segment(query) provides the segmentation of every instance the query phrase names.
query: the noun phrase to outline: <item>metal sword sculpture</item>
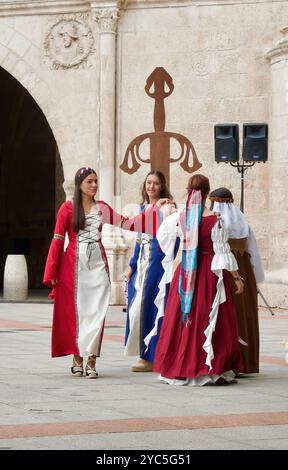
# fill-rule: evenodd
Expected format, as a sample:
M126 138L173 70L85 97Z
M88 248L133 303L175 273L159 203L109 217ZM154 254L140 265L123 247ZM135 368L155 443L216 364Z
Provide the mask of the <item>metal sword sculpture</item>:
M187 137L177 133L165 131L165 112L164 99L171 95L174 89L173 79L163 67L157 67L148 78L145 87L145 91L149 97L155 99L154 116L154 132L142 134L133 139L128 146L122 163L120 167L125 173L132 174L138 170L140 166L138 161L151 164L151 170L158 170L164 173L169 187L169 165L184 158L180 165L184 171L191 173L197 171L202 165L198 159L193 145ZM147 138L150 142L150 157L144 158L140 156L140 146ZM173 158L170 151L170 142L174 138L180 146L180 155ZM189 160L192 153L192 165L189 164ZM154 92L150 91L154 84Z

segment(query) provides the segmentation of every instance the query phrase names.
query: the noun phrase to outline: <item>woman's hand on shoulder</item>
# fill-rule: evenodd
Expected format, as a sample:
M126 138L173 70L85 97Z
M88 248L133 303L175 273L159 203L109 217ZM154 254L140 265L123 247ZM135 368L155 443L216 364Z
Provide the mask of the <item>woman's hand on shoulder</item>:
M174 202L170 202L170 203L163 204L161 208L161 212L162 212L165 218L172 214L172 213L177 212L176 206Z
M158 200L156 204L156 207L160 208L165 204L170 204L174 202L171 199L167 198L162 198Z

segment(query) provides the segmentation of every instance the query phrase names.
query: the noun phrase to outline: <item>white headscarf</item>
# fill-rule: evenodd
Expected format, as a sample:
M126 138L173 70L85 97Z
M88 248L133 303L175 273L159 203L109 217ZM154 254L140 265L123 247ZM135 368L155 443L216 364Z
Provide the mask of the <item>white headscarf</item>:
M243 238L247 238L249 234L249 226L245 219L243 214L233 203L219 202L215 201L213 207L213 212L219 213L223 219L225 224L225 228L229 231L229 238L236 239Z

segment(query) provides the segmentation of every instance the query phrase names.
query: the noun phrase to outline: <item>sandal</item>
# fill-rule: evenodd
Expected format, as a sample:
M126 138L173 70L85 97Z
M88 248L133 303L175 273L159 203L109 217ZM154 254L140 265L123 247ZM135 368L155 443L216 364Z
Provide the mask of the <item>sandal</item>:
M71 372L73 376L78 377L82 377L84 372L83 367L83 360L82 358L82 362L78 363L74 355L73 360L73 364L71 368Z
M98 373L96 371L95 366L96 360L96 356L94 355L89 355L88 358L87 363L85 368L85 372L86 378L95 379L98 377ZM90 362L91 364L91 362L95 365L90 366L89 363Z

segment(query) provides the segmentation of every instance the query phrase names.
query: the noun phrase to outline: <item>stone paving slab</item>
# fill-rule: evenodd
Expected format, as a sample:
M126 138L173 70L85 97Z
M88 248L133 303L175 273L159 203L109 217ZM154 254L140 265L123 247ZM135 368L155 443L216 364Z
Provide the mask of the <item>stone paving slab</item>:
M288 332L287 311L277 310L273 318L267 310L260 310L261 354L261 373L241 377L236 385L217 387L171 387L158 381L155 373L133 374L129 369L136 359L123 357L123 344L125 317L121 307L109 307L103 345L102 356L98 361L99 379L92 381L82 378L78 379L70 375L71 357L51 359L50 352L52 303L0 303L0 353L3 360L0 379L0 449L76 449L113 450L153 449L174 450L212 449L231 450L271 449L279 450L288 448L288 366L286 361Z

